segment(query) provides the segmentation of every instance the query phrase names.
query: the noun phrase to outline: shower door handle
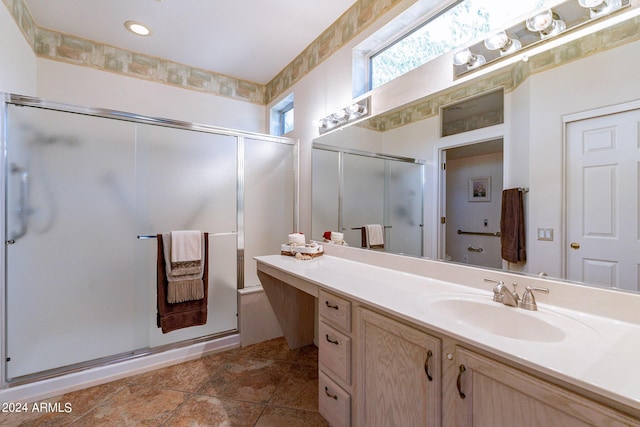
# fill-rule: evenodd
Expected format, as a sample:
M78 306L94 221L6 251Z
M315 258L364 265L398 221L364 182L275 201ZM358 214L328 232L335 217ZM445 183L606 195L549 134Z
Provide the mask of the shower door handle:
M21 167L20 167L15 164L11 164L11 172L15 174L20 174L20 186L18 207L17 212L20 224L20 228L18 232L14 232L12 239L6 243L13 244L18 239L22 237L27 233L28 227L29 215L31 214L31 210L29 206L29 183L30 179L29 172Z

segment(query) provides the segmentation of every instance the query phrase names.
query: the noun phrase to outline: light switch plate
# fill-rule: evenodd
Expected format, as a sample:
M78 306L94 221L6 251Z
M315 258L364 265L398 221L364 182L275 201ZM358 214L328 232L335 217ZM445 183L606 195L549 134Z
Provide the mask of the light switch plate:
M537 240L544 241L553 241L553 228L538 228L537 231Z

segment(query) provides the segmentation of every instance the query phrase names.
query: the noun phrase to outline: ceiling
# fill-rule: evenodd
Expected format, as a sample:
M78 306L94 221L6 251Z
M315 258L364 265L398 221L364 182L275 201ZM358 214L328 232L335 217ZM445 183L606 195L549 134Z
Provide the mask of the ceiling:
M107 0L25 0L37 26L107 44L265 85L356 1L354 0ZM137 36L124 29L124 22L128 20L138 21L150 27L153 33L146 37Z

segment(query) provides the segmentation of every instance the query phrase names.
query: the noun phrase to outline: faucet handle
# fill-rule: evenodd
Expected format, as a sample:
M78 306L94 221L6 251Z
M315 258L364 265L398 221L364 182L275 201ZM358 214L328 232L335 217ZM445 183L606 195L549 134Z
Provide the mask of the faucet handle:
M493 288L493 301L503 303L504 299L504 295L502 294L501 289L504 285L504 281L498 281L491 279L486 278L483 280L487 283L492 283L496 285Z
M528 310L537 311L537 304L534 296L533 291L540 292L547 294L550 292L548 288L538 288L527 286L524 288L526 289L518 305L521 308Z
M517 292L517 283L513 282L512 281L513 290L512 294L517 303L520 301L520 298Z

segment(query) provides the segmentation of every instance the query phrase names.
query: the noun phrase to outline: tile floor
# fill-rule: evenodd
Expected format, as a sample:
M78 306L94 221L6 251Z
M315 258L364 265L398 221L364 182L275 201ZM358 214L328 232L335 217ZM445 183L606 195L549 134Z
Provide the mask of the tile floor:
M220 426L292 427L301 426L329 426L319 414L317 403L317 349L314 345L291 351L282 337L273 340L209 356L193 361L133 376L105 384L55 397L42 402L53 408L59 408L58 412L40 413L31 411L33 404L29 404L29 412L25 414L12 414L0 413L0 426ZM63 412L70 407L70 412Z

